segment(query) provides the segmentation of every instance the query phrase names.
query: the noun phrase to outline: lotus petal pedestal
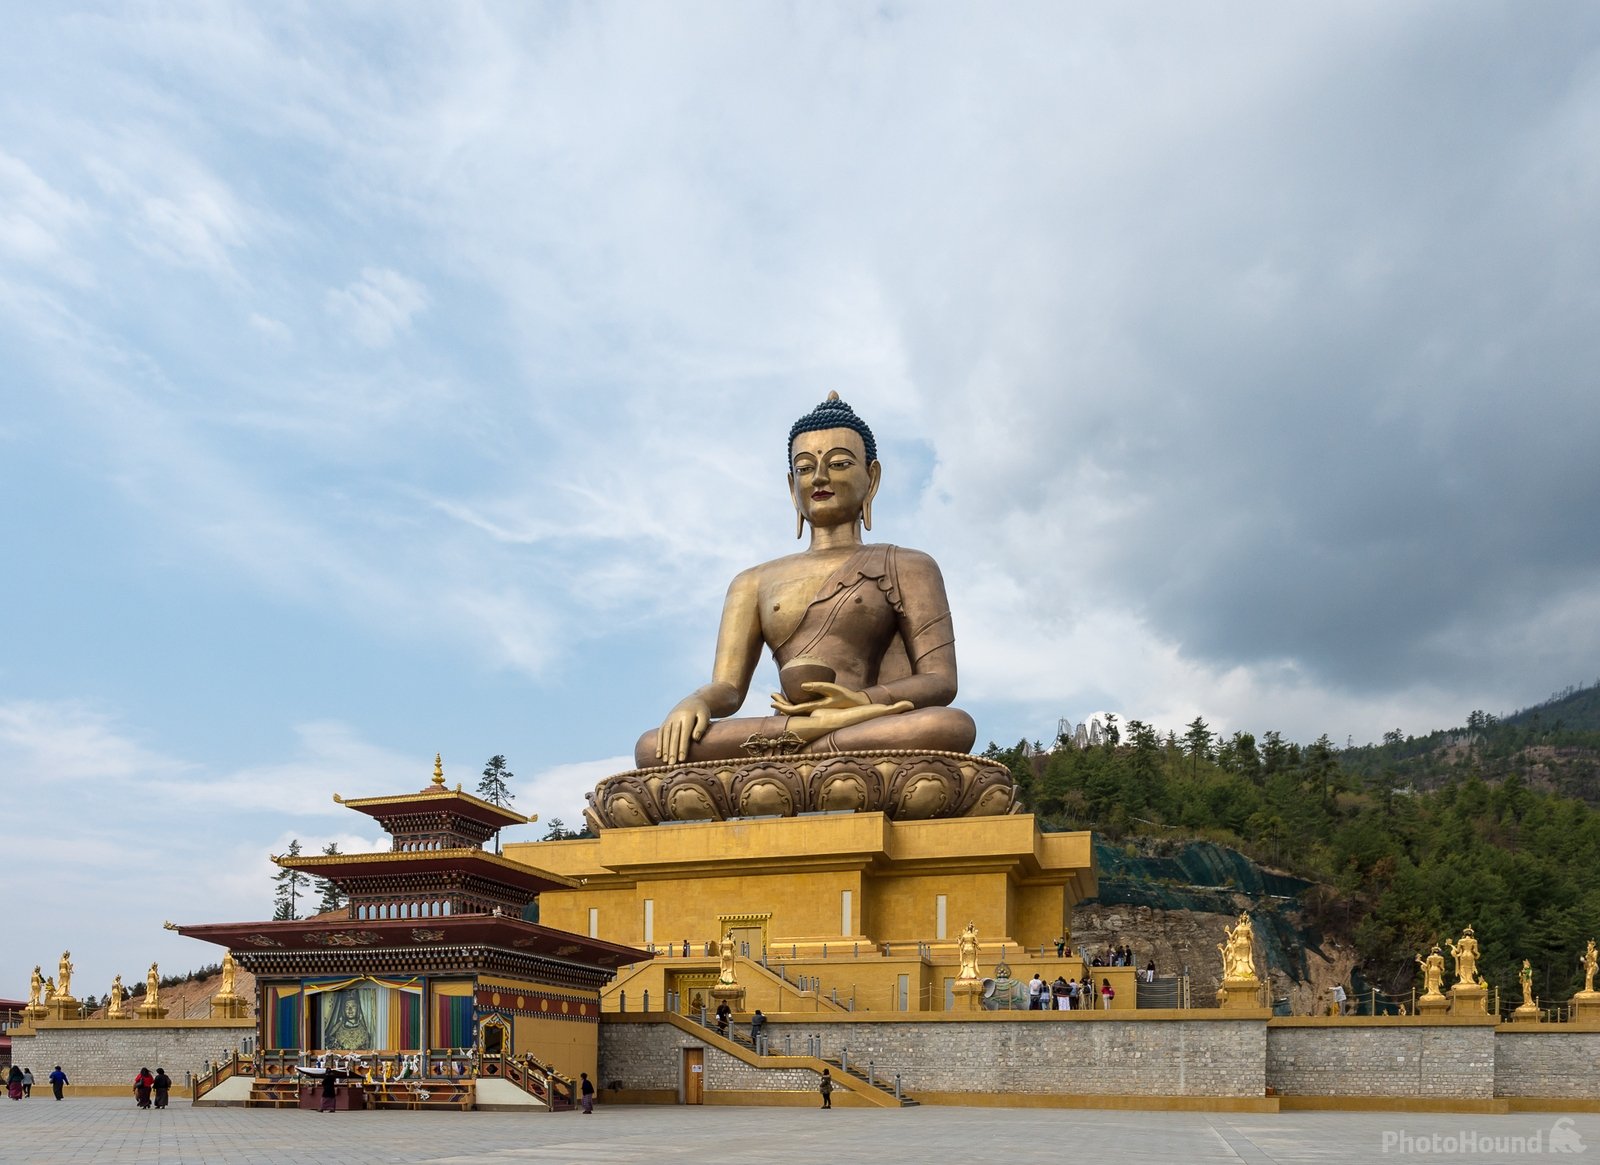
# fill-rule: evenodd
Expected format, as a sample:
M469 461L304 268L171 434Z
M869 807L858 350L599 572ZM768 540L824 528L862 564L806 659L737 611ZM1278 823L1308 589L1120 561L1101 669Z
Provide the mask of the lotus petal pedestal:
M849 754L796 753L631 770L602 779L589 795L585 818L592 829L637 827L676 821L714 821L750 817L788 817L817 812L882 812L894 820L995 816L1018 811L1013 774L997 761L965 754L929 751L887 751Z

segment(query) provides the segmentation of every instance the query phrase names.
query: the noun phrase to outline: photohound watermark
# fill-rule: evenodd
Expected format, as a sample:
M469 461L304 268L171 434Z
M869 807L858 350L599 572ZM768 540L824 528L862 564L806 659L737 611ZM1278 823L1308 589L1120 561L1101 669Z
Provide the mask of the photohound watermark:
M1382 1133L1381 1150L1384 1154L1402 1154L1468 1156L1479 1154L1497 1159L1527 1155L1560 1154L1579 1154L1587 1150L1570 1117L1560 1117L1550 1129L1519 1135L1491 1134L1464 1128L1453 1133L1410 1133L1405 1130L1386 1130Z

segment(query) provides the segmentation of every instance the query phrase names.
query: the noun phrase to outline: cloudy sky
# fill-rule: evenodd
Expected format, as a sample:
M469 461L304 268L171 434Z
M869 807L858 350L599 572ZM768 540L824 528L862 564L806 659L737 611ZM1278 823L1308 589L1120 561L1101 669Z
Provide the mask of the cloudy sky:
M1356 742L1459 724L1473 707L1508 712L1600 673L1600 10L1591 4L190 4L48 5L5 3L0 96L0 758L9 826L1 852L12 904L0 953L0 996L24 993L27 969L73 948L81 996L156 960L182 971L218 954L159 925L268 916L272 851L375 843L375 831L330 798L420 788L436 753L469 789L492 753L508 757L521 810L575 821L584 791L707 674L721 591L737 568L794 549L782 443L790 421L836 389L876 428L886 473L873 536L929 550L944 566L960 639L962 697L984 741L1042 738L1094 711Z

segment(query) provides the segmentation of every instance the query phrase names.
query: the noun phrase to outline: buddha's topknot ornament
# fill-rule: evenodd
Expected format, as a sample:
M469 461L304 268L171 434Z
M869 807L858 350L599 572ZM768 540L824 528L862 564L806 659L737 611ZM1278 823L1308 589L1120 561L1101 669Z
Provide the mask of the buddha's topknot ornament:
M866 460L868 465L877 460L875 439L868 425L856 415L851 407L840 399L837 391L830 391L826 400L810 412L795 422L790 431L785 455L786 463L792 452L794 438L801 434L836 428L848 428L858 433L863 441Z

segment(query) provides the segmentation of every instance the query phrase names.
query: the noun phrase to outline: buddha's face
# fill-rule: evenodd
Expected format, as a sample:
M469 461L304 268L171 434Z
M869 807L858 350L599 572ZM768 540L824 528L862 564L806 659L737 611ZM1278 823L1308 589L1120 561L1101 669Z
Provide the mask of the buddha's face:
M877 488L880 471L878 463L867 464L862 437L850 428L835 428L799 434L792 441L790 484L796 506L813 527L830 527L855 522Z

